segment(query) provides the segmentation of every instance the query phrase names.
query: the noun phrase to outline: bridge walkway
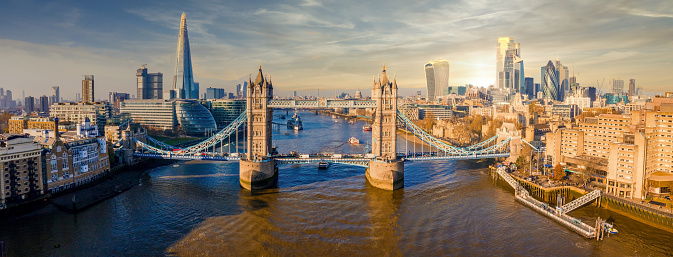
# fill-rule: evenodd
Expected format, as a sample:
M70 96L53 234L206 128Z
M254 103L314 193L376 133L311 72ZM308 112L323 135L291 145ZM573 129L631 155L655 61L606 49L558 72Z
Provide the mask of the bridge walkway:
M521 187L519 183L515 180L506 172L504 167L498 167L497 173L504 179L516 190L515 199L524 205L557 222L563 225L581 235L587 238L596 238L596 232L595 228L587 224L560 211L560 208L555 209L547 204L536 199L529 195L527 191Z

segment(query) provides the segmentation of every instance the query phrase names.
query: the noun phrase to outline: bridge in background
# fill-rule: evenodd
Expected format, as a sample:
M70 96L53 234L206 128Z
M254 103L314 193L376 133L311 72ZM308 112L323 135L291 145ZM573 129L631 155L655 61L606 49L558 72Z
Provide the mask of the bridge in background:
M394 190L404 187L404 163L412 161L457 160L495 158L518 156L523 144L530 144L517 135L498 135L473 145L465 147L454 146L432 136L417 126L402 113L397 110L397 86L395 78L391 80L387 77L385 66L379 79L374 81L371 100L279 100L273 99L273 85L263 76L261 66L255 81L249 80L246 109L237 119L214 135L194 145L184 148L172 146L147 136L143 140L129 137L125 132L121 138L127 142L114 144L141 150L135 152L134 156L142 158L155 158L181 160L237 161L241 164L239 176L242 187L252 190L273 186L277 182L278 166L282 165L326 162L364 167L367 179L373 186L387 190ZM358 155L336 154L332 156L313 154L306 156L292 156L272 154L272 114L274 108L313 109L358 108L369 108L374 109L372 129L372 150L370 154ZM425 143L435 150L418 154L407 149L402 153L398 153L396 130L401 127ZM223 153L223 144L233 136L237 137L241 128L246 130L245 146L242 153ZM218 144L220 151L216 151Z

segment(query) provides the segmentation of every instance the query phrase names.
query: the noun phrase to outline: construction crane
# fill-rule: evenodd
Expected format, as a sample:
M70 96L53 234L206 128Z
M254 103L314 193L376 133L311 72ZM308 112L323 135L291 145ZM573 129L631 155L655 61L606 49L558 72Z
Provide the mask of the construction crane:
M596 89L598 96L601 96L602 94L601 90L603 85L605 81L605 77L602 82L599 84L597 79L597 87Z

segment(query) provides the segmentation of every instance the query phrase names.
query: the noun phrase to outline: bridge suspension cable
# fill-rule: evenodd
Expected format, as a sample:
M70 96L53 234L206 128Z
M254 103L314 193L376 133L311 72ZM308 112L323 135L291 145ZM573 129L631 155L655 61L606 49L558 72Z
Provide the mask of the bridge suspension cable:
M402 113L398 111L397 115L401 123L417 137L430 146L430 151L432 151L432 147L435 147L438 152L441 151L449 155L467 155L487 153L491 153L503 147L512 138L508 138L494 145L486 147L491 144L499 137L497 135L471 146L463 147L457 147L446 143L429 134L417 126ZM423 147L422 143L421 147Z
M227 138L232 134L238 131L238 128L247 122L247 112L245 111L239 115L239 117L227 126L214 135L207 139L197 144L183 149L186 152L193 153L200 152L213 146Z

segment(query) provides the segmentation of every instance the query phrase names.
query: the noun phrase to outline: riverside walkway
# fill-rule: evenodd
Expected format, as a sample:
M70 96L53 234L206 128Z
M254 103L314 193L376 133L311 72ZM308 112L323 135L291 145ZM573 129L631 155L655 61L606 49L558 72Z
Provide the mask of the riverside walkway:
M596 230L595 228L584 223L577 219L565 214L560 208L555 209L547 204L532 197L529 192L525 189L513 178L505 171L505 167L502 166L497 168L497 174L499 175L515 189L515 199L524 205L561 224L581 235L587 238L596 238Z

